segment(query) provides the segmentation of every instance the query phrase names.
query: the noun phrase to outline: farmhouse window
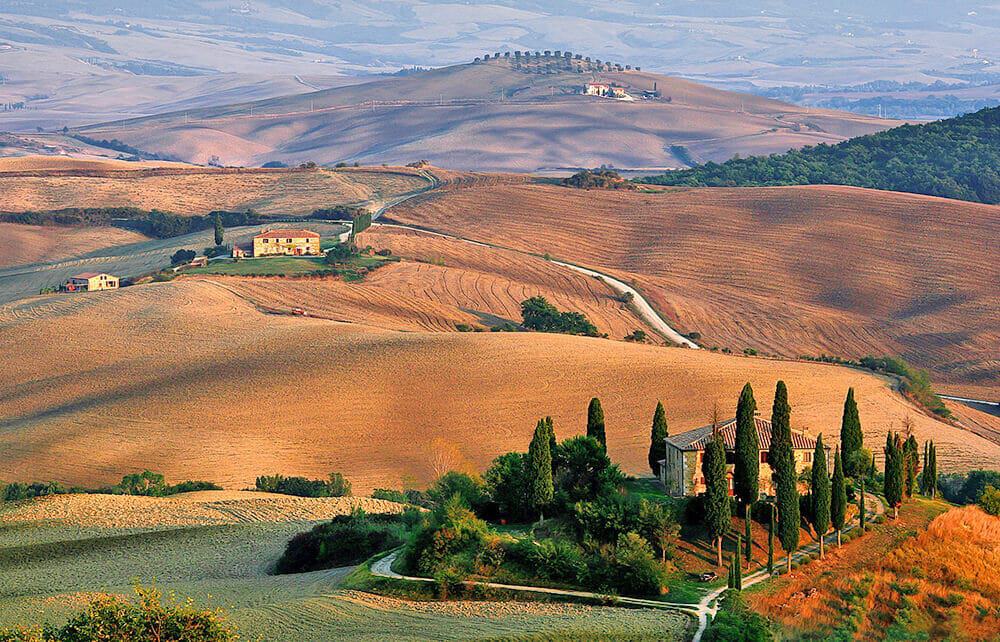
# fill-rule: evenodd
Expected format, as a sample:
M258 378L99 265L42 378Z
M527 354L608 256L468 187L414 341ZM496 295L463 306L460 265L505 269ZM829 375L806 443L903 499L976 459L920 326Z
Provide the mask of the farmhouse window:
M809 463L812 461L812 452L807 451L804 453L804 462Z
M768 463L768 451L761 451L760 454L760 463Z
M293 241L293 239L289 238L286 242L288 243L292 243Z

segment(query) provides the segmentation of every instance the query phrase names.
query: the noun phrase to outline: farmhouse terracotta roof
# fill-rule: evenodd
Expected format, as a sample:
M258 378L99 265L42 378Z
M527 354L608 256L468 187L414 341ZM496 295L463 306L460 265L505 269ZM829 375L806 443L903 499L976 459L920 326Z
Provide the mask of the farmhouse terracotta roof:
M96 277L101 275L103 273L90 272L87 272L74 275L70 278L79 279L88 279Z
M668 443L683 451L695 451L704 450L713 433L713 426L709 424L690 431L666 437ZM760 417L754 417L760 450L768 450L771 442L772 428L771 422ZM736 418L718 423L718 428L727 450L735 450L736 424ZM816 441L802 432L792 429L792 449L815 449Z
M320 234L307 230L297 229L292 229L288 230L269 230L255 236L254 238L320 238Z

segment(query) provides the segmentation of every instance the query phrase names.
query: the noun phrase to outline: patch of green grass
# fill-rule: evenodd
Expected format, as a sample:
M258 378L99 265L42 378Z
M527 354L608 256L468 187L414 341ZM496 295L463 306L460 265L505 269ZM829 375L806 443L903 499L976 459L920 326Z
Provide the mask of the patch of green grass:
M211 262L206 266L193 268L185 270L185 274L204 274L237 275L245 276L250 275L296 275L319 271L333 271L332 266L328 266L322 257L277 256L273 257L250 259L242 259L238 261L222 260Z

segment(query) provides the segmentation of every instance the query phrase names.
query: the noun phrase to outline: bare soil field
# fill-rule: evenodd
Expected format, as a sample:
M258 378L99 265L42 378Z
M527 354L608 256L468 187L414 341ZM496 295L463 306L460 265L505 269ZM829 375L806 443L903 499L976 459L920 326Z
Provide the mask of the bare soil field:
M760 407L767 409L776 379L788 381L795 425L814 433L838 434L845 390L855 386L868 446L878 451L888 429L900 429L904 416L912 415L917 439L933 438L938 442L942 472L1000 465L1000 445L924 416L872 374L833 366L749 358L596 339L529 333L449 333L399 332L308 318L260 314L251 304L213 283L188 281L141 285L92 297L64 298L62 305L0 320L0 449L0 478L10 480L48 479L94 485L116 482L123 473L150 467L173 479L206 479L234 489L250 486L257 475L278 473L320 476L340 470L354 483L355 492L430 480L444 468L481 470L499 453L526 448L537 417L552 415L560 439L583 432L588 399L601 396L607 416L610 455L630 473L645 474L650 420L657 399L664 400L672 433L704 425L717 402L723 414L731 414L743 382L753 382Z
M49 262L61 260L109 247L144 241L148 238L141 233L112 227L65 227L24 225L0 222L0 269L20 265L39 262Z
M763 98L718 90L681 79L640 71L580 73L561 69L535 74L515 69L513 61L504 59L478 64L463 64L327 90L248 103L189 110L85 127L81 131L92 138L117 138L141 149L168 154L186 161L204 163L215 154L226 164L249 165L276 159L294 163L310 160L326 163L344 160L397 165L424 158L439 166L464 169L525 172L548 168L591 167L606 164L627 168L682 167L691 161L725 160L736 154L765 154L879 131L901 123L837 111L807 109ZM614 83L639 96L656 85L663 98L630 102L581 95L586 81Z
M122 163L101 163L81 162L64 169L0 169L0 185L5 197L2 207L5 211L32 211L68 208L132 206L145 210L156 209L183 215L205 214L214 210L241 211L253 209L262 214L304 215L320 208L382 200L427 187L428 181L413 170L402 168L311 170L291 169L227 169L183 167L158 167L132 168Z
M853 358L867 354L897 354L928 370L941 390L989 400L1000 397L1000 366L995 349L1000 341L1000 255L993 240L1000 231L1000 208L922 196L840 187L813 187L665 190L654 193L591 191L541 185L501 185L482 187L474 185L415 198L389 212L392 219L510 248L541 254L608 272L638 288L681 332L699 331L703 345L792 356L829 354Z
M610 287L600 281L552 264L541 258L528 257L514 252L493 249L408 230L376 227L358 236L358 243L389 251L407 260L381 267L359 283L348 283L338 280L232 279L210 278L260 305L285 311L300 307L311 316L401 330L454 331L459 323L482 328L506 321L521 323L520 302L532 296L543 295L560 309L583 312L604 334L620 339L637 329L646 329L650 342L663 343L624 303L616 299Z
M0 174L11 172L58 171L98 171L131 170L165 167L173 167L177 168L192 167L186 164L168 161L127 161L108 158L57 156L30 154L21 156L10 156L0 158Z

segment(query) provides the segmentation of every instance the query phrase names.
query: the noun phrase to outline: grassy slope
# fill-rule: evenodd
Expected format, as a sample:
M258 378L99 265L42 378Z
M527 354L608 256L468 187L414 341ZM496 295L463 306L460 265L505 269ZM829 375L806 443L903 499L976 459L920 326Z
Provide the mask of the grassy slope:
M45 262L61 260L113 246L139 242L146 240L145 236L137 232L111 227L93 228L36 226L7 223L0 223L0 269L38 262Z
M999 207L902 194L840 187L812 187L672 190L662 193L587 191L543 185L473 185L439 191L391 210L395 219L607 270L636 284L682 331L699 331L706 345L727 346L738 352L746 347L787 356L830 354L855 357L868 353L898 354L931 371L935 382L954 392L991 398L1000 394L994 347L1000 339L995 321L1000 305L995 284L1000 281L1000 255L991 240L1000 232Z
M767 409L776 378L789 382L794 426L831 435L839 430L843 396L850 385L857 390L868 447L878 448L887 430L913 414L917 439L936 438L943 471L1000 464L1000 446L920 415L876 377L857 371L819 364L784 362L557 335L396 332L313 319L261 314L228 291L210 283L185 281L138 286L95 296L39 298L31 309L0 316L0 354L4 355L0 384L0 479L51 479L92 483L114 482L125 471L150 467L174 479L210 479L231 487L245 487L260 473L324 475L335 469L344 472L359 491L433 477L435 464L481 471L497 453L526 448L536 418L551 414L560 439L583 432L587 402L596 393L605 403L611 456L629 472L644 473L652 409L662 398L673 433L705 424L716 401L724 413L731 412L744 381L753 382L760 407Z
M528 74L514 70L507 61L491 61L487 64L454 66L341 88L256 102L251 117L249 104L188 111L84 128L87 136L119 138L140 148L173 154L183 159L204 162L215 153L227 164L250 164L273 158L330 162L346 159L402 164L422 157L442 166L471 169L531 171L541 167L594 166L609 162L621 167L684 167L670 149L674 145L684 145L695 158L722 160L740 154L777 152L808 144L834 141L887 128L892 122L838 112L805 109L761 98L721 91L679 79L644 72ZM584 83L595 78L629 87L637 93L656 85L670 100L625 103L580 95ZM507 100L498 102L502 90Z

